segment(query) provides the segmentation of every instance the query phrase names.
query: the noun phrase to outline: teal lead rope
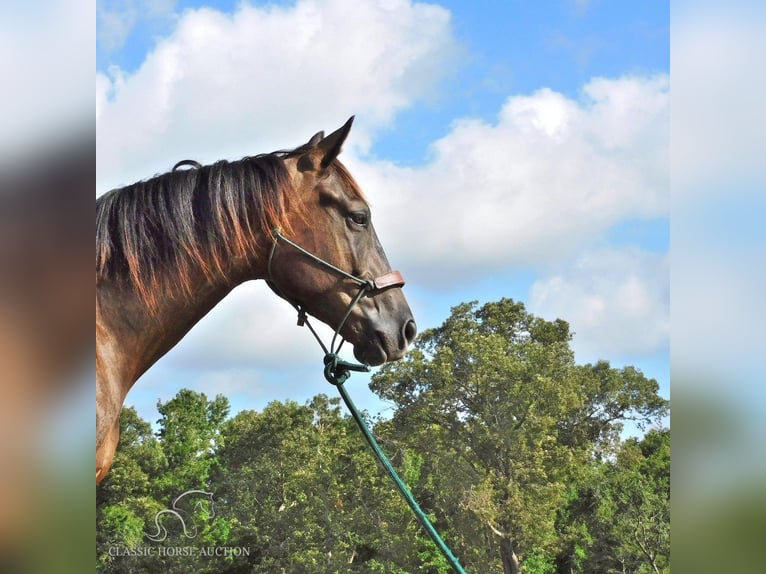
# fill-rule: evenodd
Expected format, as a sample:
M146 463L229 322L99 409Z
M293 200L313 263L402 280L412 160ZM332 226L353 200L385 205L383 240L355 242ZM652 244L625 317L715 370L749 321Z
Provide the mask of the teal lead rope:
M335 354L326 354L325 359L325 376L329 382L337 387L342 399L378 460L395 484L398 490L431 538L456 573L461 574L466 574L466 572L419 505L406 485L400 477L385 453L380 446L344 387L344 383L350 375L351 370L363 372L370 369L365 365L359 365L340 360Z

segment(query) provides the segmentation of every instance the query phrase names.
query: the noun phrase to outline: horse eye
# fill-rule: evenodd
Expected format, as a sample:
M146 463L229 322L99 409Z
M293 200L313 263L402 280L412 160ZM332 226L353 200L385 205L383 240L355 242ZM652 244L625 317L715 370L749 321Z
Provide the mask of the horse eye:
M363 211L358 211L360 212L355 212L351 213L348 217L350 221L357 225L362 226L366 226L369 222L369 217L367 213Z

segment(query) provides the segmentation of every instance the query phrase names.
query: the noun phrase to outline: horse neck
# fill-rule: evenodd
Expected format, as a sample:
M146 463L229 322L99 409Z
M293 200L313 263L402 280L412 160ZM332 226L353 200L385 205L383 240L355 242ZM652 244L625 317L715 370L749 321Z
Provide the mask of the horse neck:
M136 380L158 360L177 344L186 334L236 286L247 280L265 277L265 265L261 263L238 263L234 262L228 279L219 278L210 279L201 272L192 273L190 295L163 295L157 298L156 308L151 310L136 293L115 283L107 282L97 287L97 354L99 346L123 388L125 394Z

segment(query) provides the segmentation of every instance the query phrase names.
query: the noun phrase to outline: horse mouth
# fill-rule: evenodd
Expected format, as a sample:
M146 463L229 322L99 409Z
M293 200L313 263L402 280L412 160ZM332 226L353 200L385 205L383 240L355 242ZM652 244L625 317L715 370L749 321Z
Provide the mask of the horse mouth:
M379 345L367 345L364 347L354 346L354 355L357 360L369 366L378 366L384 364L387 360L388 356L384 349Z
M405 353L408 344L400 345L398 341L393 341L385 334L381 332L376 332L375 336L367 340L362 344L358 344L354 345L354 355L356 359L365 364L371 366L378 366L388 362L400 359Z

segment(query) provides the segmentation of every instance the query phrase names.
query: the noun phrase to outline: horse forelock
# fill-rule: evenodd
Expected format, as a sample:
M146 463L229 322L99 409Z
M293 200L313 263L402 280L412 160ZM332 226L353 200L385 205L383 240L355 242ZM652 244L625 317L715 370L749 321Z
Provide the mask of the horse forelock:
M210 279L227 278L232 257L259 257L258 237L270 237L274 228L290 231L290 213L299 209L293 193L291 179L282 161L286 152L249 157L233 162L223 161L193 169L172 171L107 193L96 200L96 280L113 280L129 282L149 309L156 309L160 295L180 291L190 296L193 275L200 271Z

